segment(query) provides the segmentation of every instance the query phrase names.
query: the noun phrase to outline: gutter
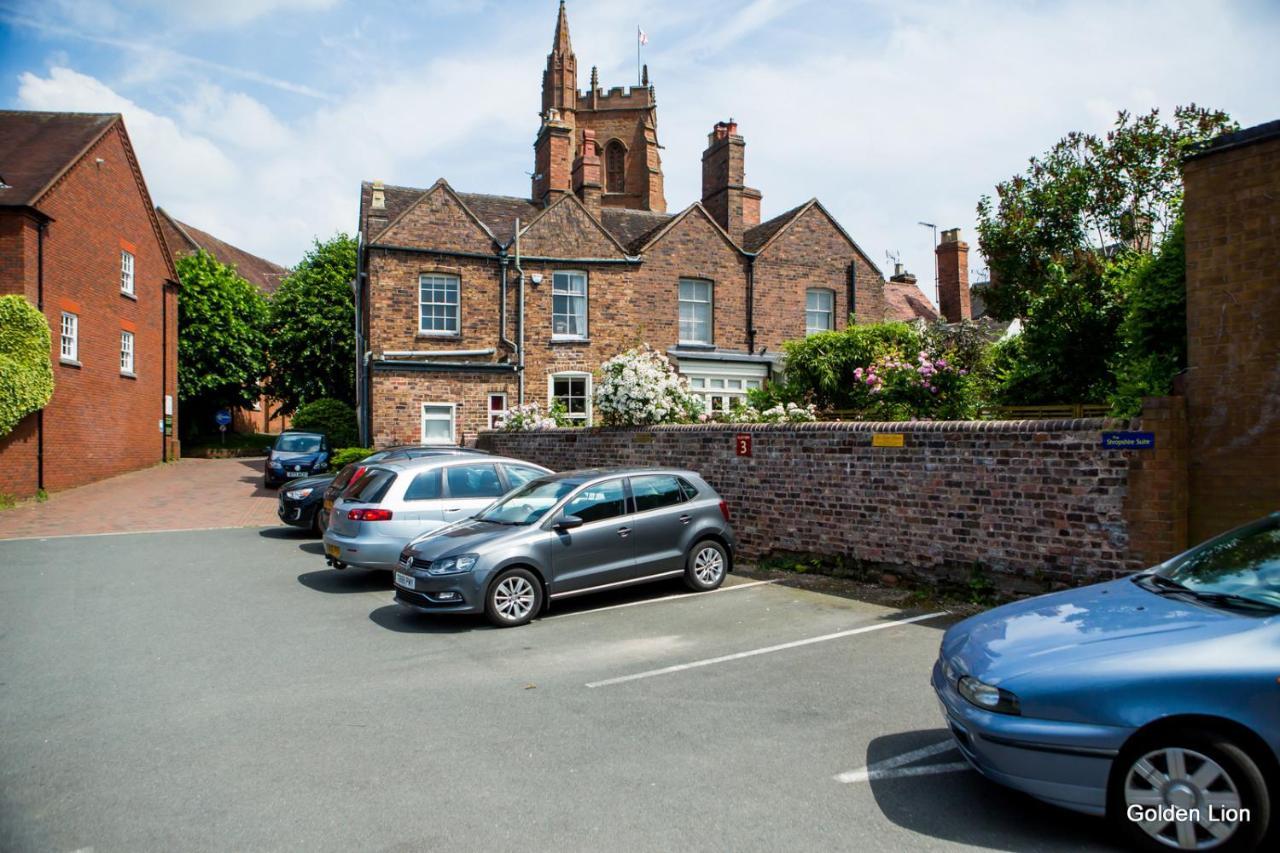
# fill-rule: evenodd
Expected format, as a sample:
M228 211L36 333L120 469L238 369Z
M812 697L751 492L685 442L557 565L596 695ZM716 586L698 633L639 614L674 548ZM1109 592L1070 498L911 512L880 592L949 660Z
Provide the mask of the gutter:
M425 358L440 357L488 356L497 353L493 347L488 349L454 350L412 351L386 351L382 352L383 359L421 357Z
M517 365L501 362L473 362L393 361L379 359L370 361L372 370L378 372L396 371L469 373L506 373L518 371Z

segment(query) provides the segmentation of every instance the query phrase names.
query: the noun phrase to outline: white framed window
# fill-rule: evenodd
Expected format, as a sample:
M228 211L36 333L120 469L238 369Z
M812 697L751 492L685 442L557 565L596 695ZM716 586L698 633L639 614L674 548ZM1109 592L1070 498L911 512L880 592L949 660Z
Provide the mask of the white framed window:
M120 356L120 369L122 374L134 375L135 371L134 333L127 331L121 331Z
M712 282L704 280L681 279L678 286L679 334L679 343L710 345L712 341Z
M578 271L556 271L553 275L552 297L553 301L553 339L585 339L587 335L587 310L588 304L587 273Z
M423 403L421 421L421 440L423 444L432 444L451 445L456 443L455 437L456 403Z
M419 275L419 333L430 335L457 335L460 329L459 314L459 279L455 276L431 273Z
M833 319L834 315L834 291L823 288L808 288L806 292L806 335L834 329Z
M135 258L133 254L127 250L121 249L121 291L126 294L131 295L135 295Z
M736 365L711 363L703 361L693 363L681 362L679 371L688 378L691 392L702 400L708 414L728 415L735 402L746 403L748 391L761 388L768 374L768 369L765 365L747 364Z
M489 393L488 398L487 423L490 430L496 429L497 420L506 414L507 408L507 395L504 393Z
M61 313L60 334L60 359L74 362L78 360L78 315L65 311Z
M548 406L553 405L558 402L563 406L568 417L579 425L590 425L592 418L592 375L584 372L565 372L549 375Z

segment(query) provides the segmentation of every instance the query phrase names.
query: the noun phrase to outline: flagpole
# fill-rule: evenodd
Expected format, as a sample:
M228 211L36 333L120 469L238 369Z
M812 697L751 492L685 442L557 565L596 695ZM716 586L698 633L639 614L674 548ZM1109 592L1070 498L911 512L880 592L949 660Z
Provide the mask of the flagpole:
M641 38L640 40L641 29L639 25L637 25L637 34L636 38L637 50L637 85L641 85Z

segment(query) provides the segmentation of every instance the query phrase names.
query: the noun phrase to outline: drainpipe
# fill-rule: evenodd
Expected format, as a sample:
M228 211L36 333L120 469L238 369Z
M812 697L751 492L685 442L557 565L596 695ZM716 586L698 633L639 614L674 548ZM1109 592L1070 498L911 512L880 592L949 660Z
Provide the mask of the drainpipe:
M525 362L524 332L525 310L525 276L520 264L520 221L517 217L515 224L515 248L514 265L518 278L518 298L516 340L518 387L518 405L524 405L525 399L525 378L524 374Z
M168 282L163 280L161 284L162 342L161 358L162 366L161 401L161 462L166 461L167 455L166 451L167 435L165 428L165 409L164 405L167 388L167 304Z
M37 261L37 307L43 315L44 309L44 244L47 222L41 219L37 226L37 240L38 244ZM44 406L37 411L37 447L36 451L37 471L37 490L43 490L45 486L44 479Z
M364 263L365 253L363 232L359 232L357 239L357 252L356 275L352 285L355 302L354 309L355 337L355 370L358 422L358 429L361 446L366 447L370 446L369 402L366 384L367 373L363 356L364 350L363 319L362 305L363 301L363 283L365 279Z
M754 267L755 255L749 254L747 258L746 317L747 349L748 353L754 353L755 349L754 304Z
M516 348L514 342L507 337L507 312L508 284L508 268L510 261L505 247L500 247L498 254L500 266L500 318L499 327L500 331L499 338L500 344L510 348L514 351Z

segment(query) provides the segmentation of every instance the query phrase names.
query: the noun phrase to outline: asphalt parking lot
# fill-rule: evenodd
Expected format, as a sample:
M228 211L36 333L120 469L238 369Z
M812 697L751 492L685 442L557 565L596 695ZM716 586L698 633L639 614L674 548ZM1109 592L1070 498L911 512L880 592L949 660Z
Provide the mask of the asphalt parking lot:
M231 529L0 542L0 850L353 849L899 850L930 849L1065 850L1110 849L1102 821L1065 813L990 784L957 763L926 680L947 616L911 613L740 577L720 591L693 596L674 583L579 600L522 629L493 630L479 617L432 618L403 612L394 604L387 575L326 569L319 542L288 530Z

